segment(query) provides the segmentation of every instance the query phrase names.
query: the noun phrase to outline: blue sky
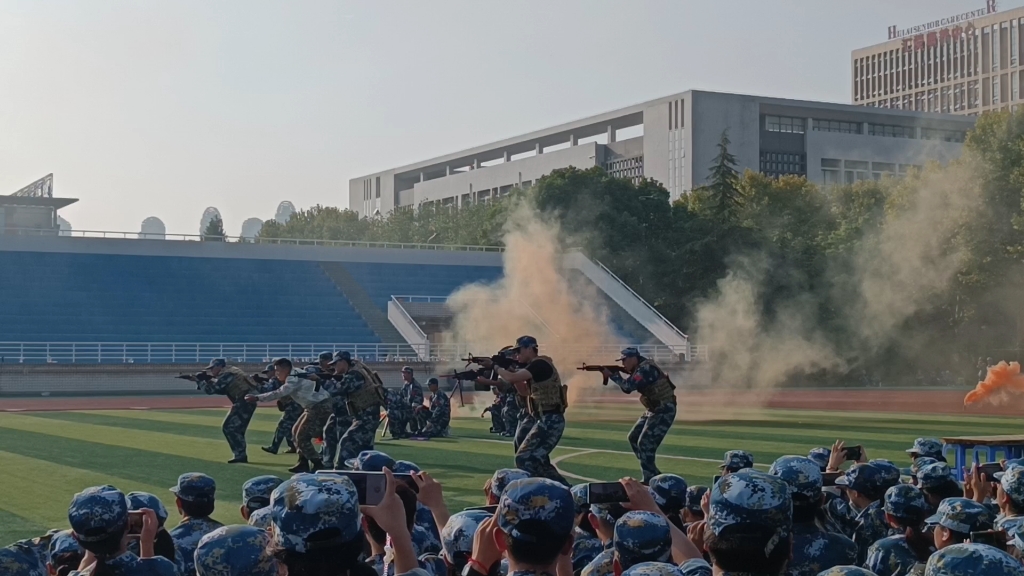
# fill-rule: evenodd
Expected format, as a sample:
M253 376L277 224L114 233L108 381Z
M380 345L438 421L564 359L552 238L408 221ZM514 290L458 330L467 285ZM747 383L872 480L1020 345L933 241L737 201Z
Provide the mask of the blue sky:
M62 213L76 229L137 231L144 217L159 216L169 232L196 233L205 207L218 206L229 234L237 234L246 217L270 218L281 199L303 208L315 204L346 206L349 178L688 89L705 89L841 102L850 102L850 51L885 40L889 24L908 26L985 6L984 0L737 0L363 1L70 1L0 0L0 193L7 194L52 171L57 195L81 199ZM1003 1L1003 10L1020 4Z

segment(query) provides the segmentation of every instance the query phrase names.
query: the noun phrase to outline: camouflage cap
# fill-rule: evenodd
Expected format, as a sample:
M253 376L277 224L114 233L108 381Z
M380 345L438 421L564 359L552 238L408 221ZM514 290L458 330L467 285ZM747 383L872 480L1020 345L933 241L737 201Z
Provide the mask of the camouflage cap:
M603 504L590 504L590 512L610 525L614 525L628 510L624 507L622 503L607 503Z
M716 536L729 526L740 524L754 524L774 529L779 539L787 537L792 527L792 502L788 484L781 478L751 469L745 469L724 477L711 489L710 508L708 526ZM765 552L770 553L771 546Z
M393 467L391 472L398 473L403 473L422 472L421 468L413 462L405 460L396 460Z
M12 545L4 548L0 548L0 574L7 576L47 576L48 573L46 568L40 564L39 558L27 547L16 545Z
M271 373L275 371L275 367L273 363L268 363L262 372L263 374Z
M883 473L876 467L867 463L856 463L847 470L844 475L838 477L835 481L836 486L851 489L858 492L867 493L877 490L880 486L880 479Z
M807 457L817 464L822 472L826 471L831 455L831 449L826 447L817 447L810 450Z
M217 367L222 368L226 367L226 358L213 358L209 363L205 370L208 370Z
M193 502L211 502L215 500L216 485L215 480L211 477L205 474L199 473L184 473L179 476L177 486L170 488L170 491L183 500Z
M932 438L917 438L914 442L913 447L905 451L912 455L931 457L937 459L943 455L943 445L939 440Z
M884 512L901 519L920 519L926 515L929 509L923 493L916 487L908 484L899 484L888 489L884 497Z
M677 513L685 507L688 486L686 480L680 476L673 474L660 474L651 478L648 483L648 489L655 502L665 514Z
M1001 473L999 481L1001 489L1009 496L1014 503L1024 503L1024 467L1020 466L1011 466L1005 472Z
M365 471L380 472L385 468L392 469L395 465L395 460L385 453L374 450L363 450L357 457L348 459L344 462L346 466L355 471Z
M330 546L349 541L361 534L361 514L359 509L358 494L353 482L347 476L297 474L277 487L271 496L272 532L274 544L284 549L302 553L321 546ZM337 530L339 535L329 540L307 541L312 534L327 530Z
M457 560L466 560L472 551L473 541L476 531L480 524L493 515L483 510L467 510L451 515L440 534L442 550L441 555L449 562L454 564Z
M72 530L65 530L56 533L51 536L47 551L47 556L52 564L55 558L61 555L69 553L85 553L74 536Z
M730 472L735 472L742 469L753 468L754 462L753 456L748 452L740 450L732 450L725 453L723 461L720 468Z
M195 551L195 565L197 576L233 576L243 574L250 576L278 576L278 562L268 550L271 538L267 531L247 525L232 525L218 528L202 537Z
M505 532L516 538L531 542L538 542L537 528L544 527L550 536L568 535L573 529L575 520L573 500L570 490L563 485L548 479L540 478L528 478L513 481L505 489L497 508L498 525ZM523 524L531 520L539 521L535 524Z
M710 489L706 486L697 485L699 486L690 486L687 490L686 496L685 509L689 510L692 512L698 512L702 511L701 505L701 501L705 493Z
M500 499L508 485L513 481L528 478L530 477L528 473L520 469L512 468L503 468L495 471L492 476L490 487L492 495L496 498Z
M330 351L324 351L318 354L318 361L329 361L333 360L334 353Z
M598 538L592 537L587 538L577 538L573 544L572 556L573 572L578 573L605 550L604 545Z
M884 459L871 459L868 463L875 467L880 471L879 482L880 486L885 490L900 483L900 479L901 473L899 468L891 461Z
M776 460L772 465L768 473L779 477L788 484L793 494L799 494L816 503L820 499L823 482L819 466L809 458L798 456L783 456Z
M991 511L985 506L969 499L957 497L958 498L947 498L941 502L936 513L925 520L930 526L939 525L959 533L965 534L975 531L984 531L992 528L994 519Z
M276 487L280 485L283 481L278 477L271 475L262 475L247 480L242 486L242 503L252 508L261 508L269 505L271 495Z
M576 515L581 514L589 509L589 491L588 486L585 482L581 484L577 484L570 487L570 492L573 498L574 504L574 511Z
M927 563L925 570L925 576L1024 576L1024 568L1019 561L1003 551L991 546L980 544L957 544L942 549L932 554Z
M621 350L621 356L618 361L628 358L637 358L642 356L636 347L628 347Z
M272 509L268 506L254 511L250 514L247 525L266 530L269 530L272 524Z
M109 484L85 489L73 497L68 513L69 523L79 542L92 542L99 541L118 533L126 531L128 523L128 514L129 508L127 499L123 493Z
M339 351L335 353L331 365L339 362L344 361L350 365L352 364L353 360L351 353L347 351Z
M931 464L940 462L934 458L928 457L917 457L912 463L909 468L905 468L901 469L901 473L904 475L916 477L918 472L923 468Z
M868 570L857 566L837 566L820 572L817 576L877 576L874 572Z
M128 503L130 511L136 511L144 509L149 509L153 510L158 520L160 526L164 525L169 516L168 512L165 506L159 498L151 493L134 491L127 494Z
M614 531L613 546L621 565L625 568L641 562L668 562L671 558L671 531L667 520L661 515L645 511L632 511L627 513L615 523Z
M1020 458L1018 459L1013 459L1005 460L1003 464L1003 471L997 472L992 475L992 480L1001 480L1003 476L1007 471L1013 467L1017 467L1024 466L1024 458Z
M644 562L633 566L623 571L621 576L684 576L680 568L672 564L661 562Z
M931 488L940 486L952 480L955 481L955 478L947 463L943 462L936 462L920 469L916 475L918 484L921 488Z

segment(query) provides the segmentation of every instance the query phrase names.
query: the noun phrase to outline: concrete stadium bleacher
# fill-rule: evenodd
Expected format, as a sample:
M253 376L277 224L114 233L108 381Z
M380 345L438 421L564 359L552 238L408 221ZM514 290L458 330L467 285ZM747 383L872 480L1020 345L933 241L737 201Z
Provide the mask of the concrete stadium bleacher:
M448 296L461 286L475 282L493 282L502 276L503 269L499 266L425 266L406 264L369 263L347 262L343 265L371 297L373 303L386 313L388 300L394 295L435 296L444 297Z

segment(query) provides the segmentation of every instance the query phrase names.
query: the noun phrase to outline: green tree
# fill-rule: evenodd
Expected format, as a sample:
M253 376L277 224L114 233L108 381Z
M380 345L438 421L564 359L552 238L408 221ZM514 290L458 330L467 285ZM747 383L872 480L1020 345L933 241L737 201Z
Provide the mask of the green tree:
M226 234L223 225L222 219L218 216L214 216L208 223L201 237L202 241L213 241L224 242L226 239Z
M700 190L695 198L699 201L704 200L707 204L706 208L713 217L721 222L732 222L736 217L744 202L744 194L740 187L740 179L736 157L729 150L730 141L728 137L728 130L721 133L720 141L717 145L718 152L713 161L709 176L709 183Z

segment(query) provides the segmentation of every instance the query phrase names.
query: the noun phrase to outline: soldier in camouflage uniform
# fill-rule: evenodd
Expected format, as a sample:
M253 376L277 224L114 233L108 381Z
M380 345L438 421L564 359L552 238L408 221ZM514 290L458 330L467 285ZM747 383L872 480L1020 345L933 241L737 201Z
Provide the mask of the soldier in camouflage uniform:
M994 479L998 481L995 500L1000 509L1000 514L996 517L995 528L1004 531L1009 534L1013 534L1019 527L1024 526L1024 466L1007 464L1007 469L1003 472L999 472L994 475Z
M126 496L129 501L129 511L139 511L145 509L149 509L153 510L156 516L160 530L166 532L165 524L169 516L167 509L159 498L153 494L145 492L136 492L129 492ZM186 565L184 559L184 553L175 546L173 558L168 557L168 559L174 562L179 571L184 574L186 570ZM139 541L133 538L129 543L128 550L137 555L140 555Z
M271 545L285 553L285 565L293 556L332 555L335 548L340 548L363 538L357 490L351 480L345 476L300 474L284 482L273 491L270 504L272 522ZM330 544L315 539L325 531L332 536ZM343 572L351 567L339 565L338 570ZM289 566L289 573L293 570L293 566Z
M645 562L669 562L671 558L671 532L668 521L660 515L645 511L631 511L622 516L615 524L612 548L602 552L581 571L581 576L612 576L637 564Z
M646 409L629 432L628 439L632 450L640 462L644 484L661 472L656 465L656 451L667 434L675 418L677 409L674 391L675 387L668 376L652 360L642 357L636 347L622 349L620 361L629 373L629 377L624 379L619 373L603 370L604 376L617 384L624 393L629 394L635 391L640 394L640 402Z
M275 476L269 475L262 475L250 479L243 483L242 490L242 504L240 508L240 514L247 521L251 518L252 514L261 509L268 508L270 501L270 497L274 489L282 483L282 480Z
M234 525L219 528L201 538L195 553L195 563L197 576L278 576L279 564L270 551L270 534L265 530L243 525Z
M916 477L917 485L922 491L933 510L936 510L944 499L954 494L958 496L962 494L962 488L947 463L939 461L920 468Z
M335 367L335 373L341 375L341 379L336 383L333 393L346 398L352 423L341 437L338 454L338 464L355 457L363 450L372 450L374 446L374 436L380 421L380 410L383 399L383 391L366 366L353 358L349 352L343 351L336 354L332 363Z
M45 566L48 561L48 550L53 538L62 531L51 529L44 535L29 539L20 540L10 545L10 547L15 548L22 552L26 551L30 554L38 558L39 564L45 571Z
M277 401L278 409L282 413L277 425L270 446L260 448L264 451L273 454L277 454L282 443L286 442L289 448L285 453L296 453L297 449L294 442L293 428L304 411L303 407L287 396ZM269 378L268 382L259 388L259 394L273 391L284 385L275 377L273 363L266 365L264 372Z
M912 460L924 457L934 458L938 461L946 462L943 453L943 445L939 440L932 438L917 438L914 442L912 448L905 450Z
M186 575L195 574L194 556L195 550L201 538L214 530L224 525L208 516L214 511L216 484L212 477L199 473L186 473L180 475L176 486L169 490L175 494L178 510L183 519L170 533L177 551L182 554Z
M904 576L923 573L924 565L931 552L932 540L922 529L929 509L924 497L918 488L904 483L888 489L884 499L884 511L891 519L890 523L903 531L910 530L912 535L911 540L903 533L884 538L874 543L868 551L865 567L871 570L878 576Z
M490 413L491 425L488 432L498 434L504 434L505 430L505 423L502 414L504 403L504 397L496 387L492 387L491 390L494 395L491 405L487 406L481 413L481 418Z
M933 535L935 547L939 549L961 543L969 538L970 532L991 530L994 518L992 512L985 506L966 498L947 498L939 505L938 512L925 520L927 525L933 527Z
M680 476L672 474L661 474L651 478L648 483L648 489L654 501L671 522L682 530L683 524L682 512L686 503L687 493L689 488L685 479Z
M836 485L847 493L849 502L837 499L830 500L825 512L829 518L845 535L853 540L858 546L858 558L857 563L862 565L866 559L868 548L877 541L889 535L889 526L885 516L882 499L884 495L882 488L888 473L877 466L865 462L853 464L844 475L836 479Z
M513 387L508 387L505 391L501 392L501 397L502 405L501 414L505 431L501 433L501 436L515 438L519 422L521 408L517 399L518 395Z
M508 543L507 550L510 568L509 576L524 576L533 573L516 567L523 567L522 560L516 557L515 550L543 542L547 551L553 549L550 558L537 558L538 565L530 566L536 570L535 574L556 574L555 567L560 557L571 553L570 544L573 528L575 506L572 495L566 486L545 478L530 478L513 481L506 487L494 516L497 525L496 529L504 533L501 537ZM500 560L500 553L494 557L474 558L485 566L491 567Z
M567 406L567 388L562 382L550 358L538 355L538 344L535 338L523 335L515 342L519 362L527 364L524 369L512 372L499 367L495 369L500 377L516 387L521 395L528 396L529 408L536 421L520 445L515 458L517 468L527 471L532 476L552 479L568 487L569 483L550 462L550 454L557 445L564 431L565 423L564 413Z
M47 568L56 573L60 566L76 567L79 566L84 555L85 551L75 539L72 530L64 530L54 534L50 540L48 548Z
M980 544L959 544L942 549L931 556L927 563L924 576L1024 576L1024 569L1020 562L1005 552L991 546Z
M18 544L14 544L0 549L0 574L7 576L47 576L47 570L40 562L37 556L32 549L26 546Z
M710 490L707 486L696 485L698 486L689 486L686 493L684 508L681 512L682 520L687 527L692 523L705 519L704 513L701 505L704 494Z
M808 458L797 456L783 456L772 464L768 473L779 477L789 485L793 502L793 533L792 556L784 575L789 576L815 576L823 570L837 566L850 565L857 563L857 545L850 539L840 534L827 532L818 526L816 519L822 500L822 476L818 464Z
M407 438L419 431L421 422L418 417L418 410L423 406L424 398L422 387L414 377L414 370L408 366L404 366L401 371L404 386L397 392L397 398L388 407L389 429L393 439Z
M431 393L429 401L429 411L422 406L417 410L428 414L424 420L425 424L417 436L427 438L447 437L450 432L450 426L451 413L450 398L443 392L439 391L439 383L437 378L429 378L428 383L428 388Z
M332 396L332 414L329 416L322 432L321 459L328 466L332 466L336 459L341 435L351 426L352 420L348 412L346 396L337 393L336 388L337 382L332 378L326 378L335 374L333 362L334 354L325 350L318 355L318 364L305 367L306 372L325 376L321 386Z
M225 358L214 358L205 370L213 378L205 381L197 380L197 387L208 395L225 395L233 403L222 425L222 430L234 457L227 463L247 463L246 441L245 437L246 431L257 406L245 401L246 395L254 393L258 390L256 383L240 369L234 366L227 366Z
M179 572L176 566L166 558L158 557L141 559L127 549L126 535L129 525L129 509L127 497L114 487L109 485L88 488L74 496L68 510L69 523L76 539L85 550L92 552L97 559L97 564L102 563L107 573L130 575L177 576ZM85 576L93 573L95 566L91 566L82 571L73 571L71 576Z

